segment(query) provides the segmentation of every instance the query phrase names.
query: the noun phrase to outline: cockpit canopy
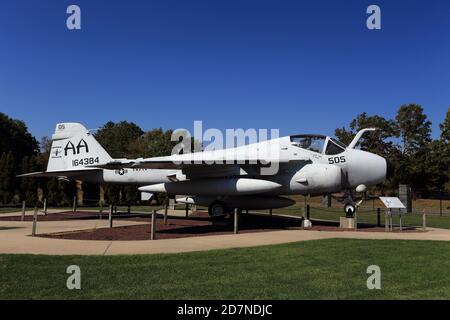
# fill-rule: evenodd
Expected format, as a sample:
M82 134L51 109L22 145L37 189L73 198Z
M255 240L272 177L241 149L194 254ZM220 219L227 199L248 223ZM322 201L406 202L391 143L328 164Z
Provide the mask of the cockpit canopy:
M311 135L305 134L303 135L294 135L290 136L291 144L298 147L312 151L317 153L329 155L334 155L339 154L345 151L346 146L332 138L322 135Z

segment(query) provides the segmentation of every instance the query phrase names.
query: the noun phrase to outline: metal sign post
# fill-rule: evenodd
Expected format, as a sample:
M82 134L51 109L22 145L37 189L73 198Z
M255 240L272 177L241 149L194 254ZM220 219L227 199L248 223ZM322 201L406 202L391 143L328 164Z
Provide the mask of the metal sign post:
M34 211L33 217L32 232L32 233L33 238L36 234L37 220L38 208L36 204Z
M235 208L234 211L234 234L238 234L239 230L239 209Z
M113 205L110 205L109 216L108 215L109 223L109 228L112 228L113 226L113 220L112 216L113 210Z
M385 231L393 231L392 213L392 209L398 209L398 211L400 215L400 230L401 232L403 228L402 223L402 209L406 209L406 208L400 200L399 198L395 197L379 197L379 198L385 206L386 207L385 226Z
M24 200L22 203L22 208L21 221L24 221L26 208L26 203Z
M156 236L156 210L153 210L151 218L151 240L155 240L156 239L155 234Z
M43 212L44 210L44 215L47 215L47 200L48 199L44 198L44 204L43 205L44 207Z

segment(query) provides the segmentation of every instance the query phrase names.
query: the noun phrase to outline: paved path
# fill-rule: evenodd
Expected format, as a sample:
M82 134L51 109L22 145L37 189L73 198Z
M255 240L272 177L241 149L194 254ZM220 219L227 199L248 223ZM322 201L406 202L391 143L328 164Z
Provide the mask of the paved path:
M403 232L405 233L365 232L316 231L302 230L285 230L253 233L205 236L171 239L131 241L106 241L84 240L72 240L36 237L31 237L32 222L10 221L0 221L0 227L14 228L0 230L0 253L22 253L60 255L104 255L129 254L174 253L218 249L248 247L321 239L338 238L371 239L435 240L450 241L450 230L429 228L428 232L422 233ZM107 227L108 220L88 220L38 221L37 233L69 232L73 231ZM113 225L120 226L139 224L143 222L116 220Z

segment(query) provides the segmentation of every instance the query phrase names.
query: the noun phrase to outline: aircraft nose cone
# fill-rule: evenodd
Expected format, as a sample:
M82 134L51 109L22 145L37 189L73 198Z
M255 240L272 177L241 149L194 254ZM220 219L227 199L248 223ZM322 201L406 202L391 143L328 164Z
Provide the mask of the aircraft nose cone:
M387 160L386 161L386 168L387 166L386 173L386 179L388 179L394 176L395 172L395 167L391 161Z
M359 184L363 184L367 186L375 185L383 182L387 178L388 172L388 162L384 158L372 153L360 150L355 150L351 149L348 154L349 158L348 165L348 179L351 186L358 186Z

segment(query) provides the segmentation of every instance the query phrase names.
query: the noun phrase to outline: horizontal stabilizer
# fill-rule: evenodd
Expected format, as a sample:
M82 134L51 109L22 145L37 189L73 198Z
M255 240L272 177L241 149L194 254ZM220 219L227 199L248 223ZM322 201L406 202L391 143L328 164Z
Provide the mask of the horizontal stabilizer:
M17 177L30 177L34 178L47 177L74 177L81 176L92 173L100 170L98 169L85 169L83 170L74 170L56 171L36 172L17 175Z

